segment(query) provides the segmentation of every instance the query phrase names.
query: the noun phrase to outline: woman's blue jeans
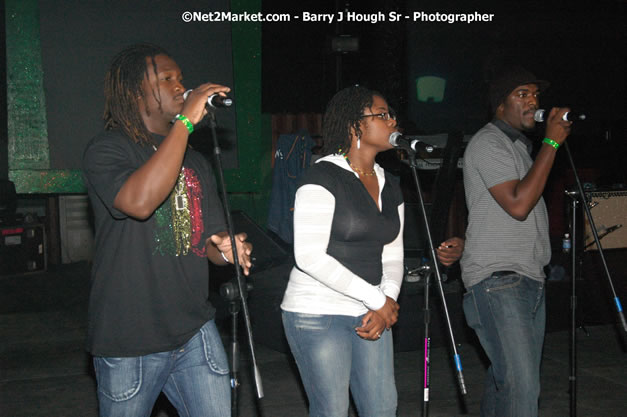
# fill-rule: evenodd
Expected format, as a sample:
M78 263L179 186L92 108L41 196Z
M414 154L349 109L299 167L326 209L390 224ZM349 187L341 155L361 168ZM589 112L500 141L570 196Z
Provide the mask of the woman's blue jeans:
M112 417L132 416L137 417L149 416L159 393L163 391L182 417L227 417L231 415L230 394L230 380L228 362L218 331L213 320L204 325L197 334L184 345L176 350L151 354L139 357L94 357L94 364L98 386L98 397L101 416Z
M463 307L467 322L475 331L491 363L487 373L485 390L481 404L481 417L537 417L540 388L540 367L545 329L545 294L544 283L511 271L500 271L469 288L464 296Z
M282 311L283 323L288 342L299 369L309 402L309 417L347 417L349 408L349 387L360 417L396 417L397 395L394 376L392 331L384 331L380 339L376 341L365 340L356 335L355 328L361 326L361 317L334 315L315 315Z

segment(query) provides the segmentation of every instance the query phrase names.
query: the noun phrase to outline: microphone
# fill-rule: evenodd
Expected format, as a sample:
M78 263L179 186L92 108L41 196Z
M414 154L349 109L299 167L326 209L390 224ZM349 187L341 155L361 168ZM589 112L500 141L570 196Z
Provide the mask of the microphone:
M224 108L229 107L233 104L233 100L229 97L224 97L218 94L214 94L209 96L207 100L207 106L213 108ZM193 90L189 88L183 95L184 100L186 100L188 96Z
M393 132L389 137L389 143L395 147L399 147L408 151L417 152L421 150L425 152L430 153L434 151L434 147L417 139L403 136L400 132Z
M570 111L567 112L562 115L562 120L567 121L586 120L586 115L582 113L578 113ZM534 114L534 120L537 122L544 122L548 117L549 112L543 109L537 109Z

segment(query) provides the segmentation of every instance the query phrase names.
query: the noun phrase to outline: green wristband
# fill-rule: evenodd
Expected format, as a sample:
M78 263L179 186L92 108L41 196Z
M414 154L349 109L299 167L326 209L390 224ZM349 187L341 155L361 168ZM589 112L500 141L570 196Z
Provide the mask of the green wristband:
M553 147L557 150L560 146L560 144L553 140L548 138L544 138L543 143L545 143Z
M174 121L179 120L184 124L190 134L194 131L194 127L193 125L187 117L182 114L177 114Z

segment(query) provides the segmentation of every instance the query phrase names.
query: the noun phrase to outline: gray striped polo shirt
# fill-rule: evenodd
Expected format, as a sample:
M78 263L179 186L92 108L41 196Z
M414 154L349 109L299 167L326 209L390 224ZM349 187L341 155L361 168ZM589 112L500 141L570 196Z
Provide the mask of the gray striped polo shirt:
M550 260L551 253L548 229L548 218L546 206L542 197L524 221L515 220L493 198L488 189L504 182L517 179L522 180L534 163L529 154L530 142L523 134L500 120L496 120L487 124L472 137L465 151L463 172L466 201L469 212L465 248L461 261L462 277L465 287L467 288L489 277L493 272L505 270L514 271L536 280L543 281L545 277L543 268Z

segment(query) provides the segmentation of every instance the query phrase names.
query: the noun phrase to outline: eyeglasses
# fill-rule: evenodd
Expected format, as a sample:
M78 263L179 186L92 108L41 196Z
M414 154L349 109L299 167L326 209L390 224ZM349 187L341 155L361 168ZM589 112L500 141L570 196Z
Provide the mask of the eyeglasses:
M525 99L531 96L535 97L533 98L538 98L540 94L540 92L531 93L526 91L520 91L514 94L514 95L520 99Z
M377 117L385 121L389 121L390 119L395 120L396 120L396 116L388 112L382 112L384 113L372 114L365 114L361 116L361 118L368 117Z

